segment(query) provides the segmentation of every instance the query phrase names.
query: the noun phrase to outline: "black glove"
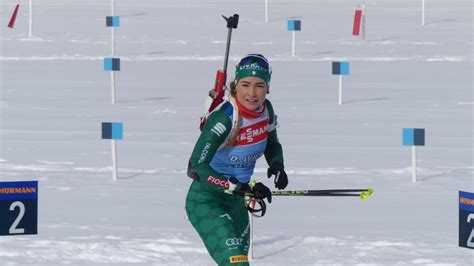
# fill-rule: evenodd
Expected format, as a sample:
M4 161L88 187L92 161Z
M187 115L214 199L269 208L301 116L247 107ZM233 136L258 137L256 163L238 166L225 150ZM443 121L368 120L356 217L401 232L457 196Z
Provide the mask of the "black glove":
M267 173L267 177L269 178L273 175L275 176L274 183L275 183L275 187L281 190L285 188L288 184L288 178L286 172L285 173L283 164L279 163L274 163L268 168Z
M272 199L272 194L269 188L262 183L260 182L258 182L252 187L250 189L255 199L263 199L267 198L267 200L270 204Z

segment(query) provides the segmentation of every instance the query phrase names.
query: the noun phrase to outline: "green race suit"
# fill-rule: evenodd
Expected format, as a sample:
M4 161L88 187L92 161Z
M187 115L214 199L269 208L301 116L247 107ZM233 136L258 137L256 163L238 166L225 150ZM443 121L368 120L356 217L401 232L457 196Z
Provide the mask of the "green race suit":
M255 149L256 145L264 144L262 151L269 165L275 162L283 163L282 147L279 142L274 128L269 129L268 124L274 124L275 117L270 102L267 100L265 105L267 109L265 113L267 121L265 125L265 117L252 124L252 119L241 122L249 127L240 128L237 137L236 146L220 147L226 141L232 129L232 117L233 107L228 102L219 110L212 113L209 117L195 146L190 159L189 165L194 174L194 180L189 189L186 200L186 212L191 223L202 239L209 253L218 265L249 265L247 258L250 231L248 214L242 197L223 192L229 187L228 178L235 175L246 175L234 169L242 164L230 165L230 158L228 171L221 166L223 160L219 160L222 172L217 172L211 165L214 157L225 156L232 158L232 151L239 149L239 156L246 148ZM249 136L248 139L258 143L245 142L245 136ZM251 127L256 125L263 126L259 130ZM236 190L240 189L242 184L238 184ZM255 133L255 137L248 135L253 132ZM252 158L256 160L261 154ZM251 170L253 174L254 163Z

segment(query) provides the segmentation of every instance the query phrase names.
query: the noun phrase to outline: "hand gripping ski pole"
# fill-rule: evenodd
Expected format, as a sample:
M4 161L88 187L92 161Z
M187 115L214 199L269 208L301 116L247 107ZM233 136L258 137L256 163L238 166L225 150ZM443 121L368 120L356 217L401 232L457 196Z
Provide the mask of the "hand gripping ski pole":
M244 203L247 209L251 215L257 217L261 217L265 215L266 211L266 204L262 196L263 195L257 196L252 190L238 191L234 190L238 182L239 181L232 176L229 180L229 188L224 192L228 194L232 194L240 196L244 198ZM253 185L250 185L250 187L255 186L255 181L252 181ZM270 201L271 203L271 199L266 199Z
M216 73L216 77L214 87L213 89L209 91L209 96L212 100L211 104L210 104L206 114L201 118L200 129L202 129L207 119L207 114L211 113L216 107L223 102L224 92L225 82L226 84L227 70L228 62L230 47L231 42L232 30L237 28L239 19L239 14L235 14L229 17L222 16L225 20L227 24L228 31L224 61L224 65L223 70L218 70Z
M227 191L226 193L232 194L244 197L244 202L247 209L252 216L258 217L262 217L265 215L266 211L266 204L264 200L260 198L256 198L254 194L252 192L232 191Z

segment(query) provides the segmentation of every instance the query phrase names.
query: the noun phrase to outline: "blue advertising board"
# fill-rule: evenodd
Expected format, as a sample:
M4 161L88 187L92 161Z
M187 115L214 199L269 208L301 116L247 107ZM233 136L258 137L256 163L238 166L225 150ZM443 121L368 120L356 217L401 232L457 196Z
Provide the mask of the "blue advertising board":
M459 191L459 246L467 248L474 249L474 193Z
M0 235L18 235L37 234L38 214L38 181L22 181L20 182L0 182Z

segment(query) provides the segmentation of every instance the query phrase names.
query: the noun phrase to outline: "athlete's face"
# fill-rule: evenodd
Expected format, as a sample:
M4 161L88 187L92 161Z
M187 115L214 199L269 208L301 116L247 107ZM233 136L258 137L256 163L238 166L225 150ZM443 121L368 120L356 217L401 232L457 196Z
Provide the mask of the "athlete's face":
M255 110L262 106L265 100L268 87L266 83L262 79L255 77L247 77L239 80L236 86L236 97L239 102L245 107L250 110Z

